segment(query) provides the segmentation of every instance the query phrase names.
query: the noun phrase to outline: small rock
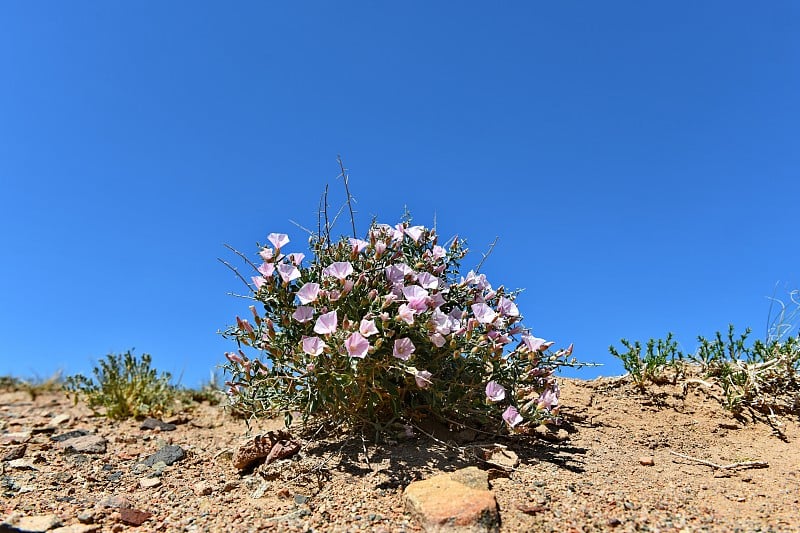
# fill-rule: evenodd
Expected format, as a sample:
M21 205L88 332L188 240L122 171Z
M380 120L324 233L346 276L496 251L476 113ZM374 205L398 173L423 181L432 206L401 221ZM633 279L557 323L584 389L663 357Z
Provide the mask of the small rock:
M5 453L0 460L1 461L10 461L21 458L24 456L26 449L26 444L19 444L17 445L13 445L8 448Z
M60 442L88 435L90 435L90 431L80 430L74 430L62 434L51 437L51 440L55 442Z
M174 445L166 445L161 448L155 453L146 458L142 463L151 467L160 461L166 464L165 465L169 466L181 460L185 457L185 451L180 446Z
M654 466L655 464L654 457L652 456L640 456L638 460L641 465L646 466Z
M174 431L177 427L175 424L167 423L157 419L153 418L147 418L141 423L140 429L154 430L167 431Z
M23 458L15 459L7 462L9 466L13 469L20 470L36 470L36 469L31 462Z
M139 479L139 483L142 488L147 489L156 487L160 486L162 482L159 478L153 477L148 478Z
M488 474L475 467L469 467L455 472L436 475L426 480L413 482L406 487L404 494L406 507L422 524L426 531L471 532L495 532L499 530L500 519L497 503L493 494L488 489Z
M152 513L136 509L128 508L120 508L120 520L124 523L135 526L139 526L151 517L152 517Z
M131 505L129 501L125 497L116 495L102 499L100 503L100 507L111 508L129 508Z
M100 528L100 525L94 524L90 525L84 524L76 524L67 526L59 527L51 531L50 533L90 533L96 531Z
M512 470L519 465L520 461L516 453L503 447L495 447L485 453L484 457L487 462L504 470Z
M201 496L210 495L212 492L212 487L207 483L202 481L197 483L193 486L193 490L196 495Z
M534 428L534 435L545 440L553 442L562 442L569 439L569 434L563 428L556 431L552 429L547 425L542 424Z
M89 511L83 511L78 513L76 517L77 517L78 521L84 524L90 524L94 522L94 516L93 512Z
M308 497L304 495L298 494L297 493L294 497L294 503L297 505L303 505L307 503L308 501Z
M611 518L607 520L606 524L610 527L617 527L623 523L617 518Z
M15 432L5 433L0 436L0 444L19 444L27 442L31 436L31 431L24 431L22 432Z
M538 504L527 504L519 505L518 508L520 511L526 514L533 515L546 511L548 509L545 505L536 503Z
M222 492L230 492L239 488L240 484L238 481L227 481L224 485L222 489Z
M50 515L24 516L12 516L8 522L4 522L0 527L4 526L12 531L27 532L34 533L45 532L54 528L61 526L62 522L60 518L56 515Z
M54 417L53 418L50 423L53 426L58 426L63 424L69 421L71 418L69 414L61 414Z
M87 453L96 454L105 453L107 443L106 439L97 435L85 435L59 441L57 446L63 449L65 453Z
M258 461L263 460L267 464L279 459L290 457L298 452L301 447L300 443L292 438L291 434L287 431L283 430L277 430L261 435L257 435L247 441L238 448L234 454L232 459L235 467L239 470L244 470Z

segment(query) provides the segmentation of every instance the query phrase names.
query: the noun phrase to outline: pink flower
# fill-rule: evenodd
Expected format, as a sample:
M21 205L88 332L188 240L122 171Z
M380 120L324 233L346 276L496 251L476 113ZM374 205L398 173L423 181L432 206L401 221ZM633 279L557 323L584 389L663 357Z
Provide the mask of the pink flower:
M404 337L405 338L398 339L394 341L393 354L394 357L404 360L408 360L413 352L415 351L415 347L410 338Z
M317 337L303 337L302 342L303 351L309 355L316 356L320 355L327 346L327 344L321 339Z
M541 394L538 400L538 407L542 409L550 409L553 407L558 405L559 397L559 388L557 382L553 382L551 386L545 389Z
M446 253L445 249L442 246L436 245L432 247L432 257L436 259L441 259L445 257Z
M511 427L514 427L523 421L522 417L514 406L508 406L502 415L503 420Z
M297 291L296 295L302 304L306 304L314 302L317 298L320 290L320 284L310 282L305 284Z
M258 272L262 274L265 278L269 277L273 275L276 266L272 263L264 262L258 268Z
M420 388L425 389L429 387L432 383L430 379L432 375L429 371L421 370L423 371L417 371L415 375L415 379L416 383Z
M346 339L344 344L348 353L351 357L364 358L367 354L370 345L368 340L358 332L354 332Z
M423 312L427 310L427 304L428 292L417 285L412 285L403 288L402 291L404 296L408 301L408 306L417 312Z
M268 235L268 240L274 245L276 249L279 249L290 242L288 235L279 233L272 233Z
M337 313L335 310L319 316L314 327L314 332L321 334L329 334L334 333L337 329Z
M552 341L548 342L543 338L539 338L529 335L523 335L521 338L526 347L531 351L543 351L550 347L553 343Z
M430 297L430 301L429 305L433 308L437 308L444 304L445 300L442 294L437 292L434 295Z
M288 257L293 264L297 266L299 266L305 256L305 254L301 253L293 253L288 255Z
M280 263L277 268L279 274L283 281L288 284L291 280L297 279L301 276L300 272L294 265L285 263Z
M354 238L350 238L349 241L351 246L354 253L359 253L367 248L369 244L368 242L360 239Z
M385 267L385 271L387 279L390 283L402 283L407 275L413 275L414 271L407 265L403 263L399 263Z
M414 317L415 311L410 307L406 304L401 304L398 309L398 314L399 318L411 326L414 322Z
M376 327L374 320L370 319L371 320L362 319L360 322L359 331L364 337L368 337L374 334L378 334L379 332Z
M307 306L298 306L292 316L297 322L303 323L311 321L313 318L314 308Z
M334 262L326 267L323 271L323 274L334 277L338 279L343 280L353 272L353 268L350 262Z
M251 276L251 280L255 285L257 290L260 290L262 286L266 283L267 280L264 277L260 276L253 276L252 278Z
M497 402L501 401L505 398L506 392L503 386L494 381L491 381L487 383L485 392L488 399L492 402Z
M475 317L479 322L484 324L493 322L497 318L497 313L486 304L482 303L472 304L471 308Z
M265 247L259 253L259 254L265 262L270 261L272 260L273 256L273 251L271 248Z
M381 241L377 241L375 245L375 253L377 257L380 257L386 250L387 246L385 242Z
M497 307L499 313L504 316L508 316L515 317L519 316L519 312L518 308L514 302L504 297L501 297Z
M399 223L391 230L392 240L397 241L401 241L403 238L404 232L404 228L403 224Z
M417 283L423 288L432 290L438 288L439 282L439 278L427 272L420 272L417 276Z
M405 229L405 234L408 236L416 243L420 240L419 239L424 231L424 226L413 226Z
M429 337L431 341L435 346L440 348L443 347L446 342L446 340L444 336L439 333L434 333Z

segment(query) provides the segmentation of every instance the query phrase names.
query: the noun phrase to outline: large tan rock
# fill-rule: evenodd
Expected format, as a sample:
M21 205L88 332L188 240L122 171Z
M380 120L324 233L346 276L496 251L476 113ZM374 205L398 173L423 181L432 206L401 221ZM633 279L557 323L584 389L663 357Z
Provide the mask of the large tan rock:
M489 489L487 473L475 467L470 467L450 473L443 473L422 481L412 482L404 491L405 506L419 521L427 532L495 532L499 530L500 520L497 503L493 494Z

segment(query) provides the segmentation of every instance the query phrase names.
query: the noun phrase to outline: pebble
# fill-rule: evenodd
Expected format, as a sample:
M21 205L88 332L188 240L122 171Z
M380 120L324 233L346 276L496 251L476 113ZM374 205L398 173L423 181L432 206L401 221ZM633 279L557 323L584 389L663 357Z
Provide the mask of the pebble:
M140 429L154 430L165 431L174 431L177 427L175 424L167 423L157 419L153 418L146 418L140 426Z
M94 522L94 513L90 511L83 511L78 513L76 517L78 521L84 524L90 524Z
M0 524L0 527L5 527L6 530L35 533L45 532L55 528L61 526L62 520L56 515L52 514L50 515L44 515L26 516L12 515L7 521Z
M212 492L212 487L208 483L200 481L194 485L193 490L196 495L201 496L210 495Z
M135 526L139 526L151 517L152 517L152 513L146 511L130 508L120 508L120 520L124 523Z
M151 467L160 461L169 466L185 458L185 451L180 446L174 445L166 445L161 448L155 453L146 458L142 463Z
M88 435L90 435L90 432L85 430L73 430L59 435L53 436L50 439L55 442L60 442Z
M654 457L652 456L640 456L638 460L641 465L646 466L654 466L655 464Z
M19 444L17 445L12 445L8 447L5 453L0 460L1 461L10 461L21 458L24 456L26 449L26 444Z
M60 441L58 441L58 446L64 449L64 453L81 453L100 454L106 452L107 441L105 438L95 435L85 435Z
M69 414L59 414L52 418L51 423L52 426L59 426L69 421L71 418Z
M162 483L160 479L156 477L151 477L147 478L143 478L138 481L141 487L146 489L160 486Z
M27 442L31 436L31 431L24 431L22 432L15 432L5 433L0 436L0 443L5 444L19 444Z
M99 525L91 524L92 525L84 524L77 524L73 525L65 526L54 529L49 533L88 533L96 531L101 527Z

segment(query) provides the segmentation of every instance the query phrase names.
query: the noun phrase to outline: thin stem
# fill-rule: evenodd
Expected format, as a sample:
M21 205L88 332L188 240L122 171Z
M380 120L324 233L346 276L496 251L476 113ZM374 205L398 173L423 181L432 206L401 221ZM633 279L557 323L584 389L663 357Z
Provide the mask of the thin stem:
M352 206L352 202L353 198L349 190L349 177L346 172L341 156L337 154L337 161L339 164L341 173L340 175L343 179L347 197L347 204L349 208L353 233L353 238L358 238L357 234L354 216L354 211Z

